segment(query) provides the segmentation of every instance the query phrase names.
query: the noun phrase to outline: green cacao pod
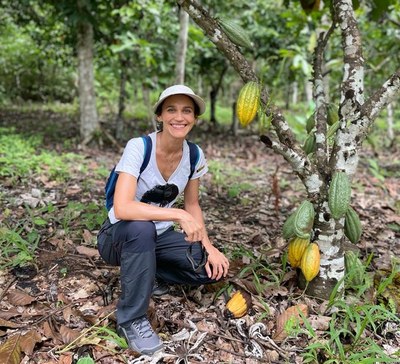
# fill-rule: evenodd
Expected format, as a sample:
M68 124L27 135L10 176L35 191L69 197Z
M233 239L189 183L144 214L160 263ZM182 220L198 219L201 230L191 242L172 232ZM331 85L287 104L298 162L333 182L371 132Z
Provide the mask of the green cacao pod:
M303 254L300 265L301 270L305 278L308 282L315 278L318 274L320 269L320 253L318 245L316 243L312 243L308 245Z
M241 125L245 127L251 123L255 117L257 113L260 103L260 85L254 81L250 81L244 85L240 91L237 101L236 107L236 111L238 119Z
M354 244L356 244L359 240L361 236L362 232L362 226L358 215L356 211L350 206L346 212L345 217L344 232L347 238Z
M328 204L332 215L334 219L339 219L344 216L348 209L350 203L351 195L351 185L348 177L346 173L341 171L335 171L332 178L329 189Z
M218 22L221 27L229 39L236 45L248 48L252 48L252 43L245 30L239 25L235 22L231 20L227 19L219 19Z
M310 133L314 127L315 125L315 112L313 112L308 118L306 122L306 129L307 133Z
M283 238L285 239L289 239L295 236L294 227L294 222L295 212L288 217L283 226Z
M346 279L349 286L362 285L364 281L365 275L365 268L358 256L358 254L353 251L346 251L344 259L345 259L345 268L347 276Z
M328 139L334 135L338 129L340 125L340 122L338 121L334 123L335 124L330 125L327 131L327 139Z
M314 152L315 151L316 143L316 138L314 133L312 133L308 135L303 146L303 149L304 151L307 155Z
M329 125L333 125L335 123L339 120L338 112L338 108L333 104L329 104L327 107L327 122Z
M288 251L288 260L291 266L294 268L300 267L301 260L304 253L306 249L310 242L310 240L308 239L303 239L296 237L289 242Z
M294 230L296 236L307 240L310 236L310 232L312 229L314 222L315 213L314 208L312 203L306 200L301 203L301 204L295 213L294 218L293 224Z

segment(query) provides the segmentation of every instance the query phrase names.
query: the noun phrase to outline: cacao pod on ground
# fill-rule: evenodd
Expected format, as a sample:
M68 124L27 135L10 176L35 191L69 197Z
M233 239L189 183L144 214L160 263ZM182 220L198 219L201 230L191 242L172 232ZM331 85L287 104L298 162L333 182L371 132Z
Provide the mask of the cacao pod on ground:
M244 291L239 290L234 293L226 304L226 308L225 315L228 318L239 318L245 315L251 306L251 295Z

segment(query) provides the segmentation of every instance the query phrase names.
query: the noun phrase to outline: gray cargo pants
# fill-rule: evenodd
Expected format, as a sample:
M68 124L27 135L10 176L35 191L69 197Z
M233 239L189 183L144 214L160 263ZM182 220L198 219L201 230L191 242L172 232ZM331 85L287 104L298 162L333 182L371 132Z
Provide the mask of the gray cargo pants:
M153 221L120 221L115 224L111 224L108 218L101 227L97 237L99 253L107 264L120 265L121 287L121 295L117 305L117 324L124 326L133 320L146 314L149 304L155 277L169 283L195 285L217 282L215 280L208 278L204 267L201 263L207 259L200 243L193 244L186 241L183 233L175 231L171 228L158 236ZM188 251L190 245L192 249Z

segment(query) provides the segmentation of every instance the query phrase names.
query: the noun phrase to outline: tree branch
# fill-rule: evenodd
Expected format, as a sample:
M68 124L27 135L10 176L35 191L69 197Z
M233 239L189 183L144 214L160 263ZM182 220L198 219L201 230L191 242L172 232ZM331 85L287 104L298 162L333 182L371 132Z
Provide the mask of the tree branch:
M189 15L198 26L204 31L207 36L216 46L219 51L227 58L244 82L254 81L258 82L258 79L247 59L241 53L236 45L230 41L215 19L211 17L209 13L195 0L177 0L177 2ZM291 155L295 155L298 158L305 158L305 155L291 130L280 109L272 103L267 89L264 86L261 93L261 102L265 110L267 117L272 117L272 124L281 143L291 150Z
M316 160L318 171L323 175L327 175L328 162L328 151L326 135L327 129L327 103L324 85L324 75L323 71L324 53L328 41L335 28L336 24L334 20L326 35L323 33L320 34L315 51L313 64L314 74L314 78L313 82L314 86L314 99L316 104L316 108L314 117L316 121Z
M269 137L265 135L261 135L260 139L268 148L272 149L276 153L282 155L285 159L291 166L293 170L299 177L302 181L307 190L308 195L312 199L317 199L320 194L320 189L323 185L322 177L315 169L313 165L309 160L307 156L301 156L297 154L292 150L286 146L276 140L273 140Z
M339 111L340 119L344 119L348 121L354 118L358 113L360 106L364 101L364 59L362 54L361 37L355 17L352 4L352 0L333 0L334 9L342 34L342 46L344 53L343 57L344 63L344 73L341 88L341 103Z
M388 105L392 100L392 99L400 94L400 69L399 69L365 102L361 109L361 119L367 119L367 122L361 125L361 131L366 134L367 131L374 121L382 109ZM363 141L361 140L359 143Z

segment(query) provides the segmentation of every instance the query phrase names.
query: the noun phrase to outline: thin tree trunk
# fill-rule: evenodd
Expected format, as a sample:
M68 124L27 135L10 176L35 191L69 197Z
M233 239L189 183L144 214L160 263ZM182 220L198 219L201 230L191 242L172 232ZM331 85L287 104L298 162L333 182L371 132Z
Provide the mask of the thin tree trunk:
M95 131L99 129L99 124L96 106L96 101L94 84L93 61L93 26L88 22L82 22L78 25L77 44L77 49L79 65L78 67L79 79L79 93L80 115L80 134L84 144L87 144L93 137Z
M127 69L129 64L129 60L122 55L121 54L119 58L120 62L120 88L118 106L118 111L116 119L116 133L115 135L118 141L121 139L123 132L123 113L125 109L125 102L127 98L126 84L127 80Z
M210 121L213 125L215 127L217 123L216 114L216 106L217 96L222 84L223 78L228 68L228 66L225 62L223 69L221 70L219 78L217 82L218 83L212 84L212 88L210 92Z
M292 82L292 104L295 105L297 104L298 100L298 83L299 82L296 81Z
M142 85L143 100L147 110L147 112L152 121L152 125L154 130L157 130L157 124L153 114L152 107L150 100L150 92L149 88L145 85Z
M180 9L179 13L180 27L179 35L177 44L176 53L176 73L175 84L183 84L185 81L185 65L187 46L188 31L189 17L188 13Z
M237 104L235 100L232 105L232 119L231 130L234 136L237 136L238 132L238 119L236 113L236 106Z

